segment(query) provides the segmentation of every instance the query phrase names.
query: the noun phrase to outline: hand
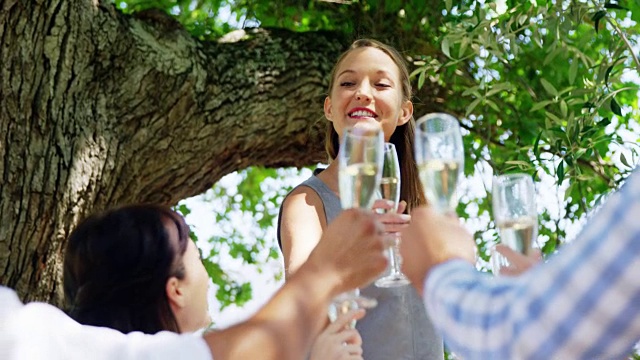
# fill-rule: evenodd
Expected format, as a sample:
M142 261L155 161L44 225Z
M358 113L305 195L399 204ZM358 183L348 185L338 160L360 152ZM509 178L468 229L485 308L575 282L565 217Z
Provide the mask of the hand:
M349 327L349 325L352 321L361 319L366 312L362 309L357 309L338 316L334 322L329 324L321 334L316 339L311 349L310 360L323 360L362 359L362 339L358 331Z
M384 234L381 223L376 222L374 215L370 212L360 209L349 209L342 212L327 228L318 244L309 256L308 263L321 271L329 282L332 278L337 281L336 295L342 292L354 289L373 281L387 266L387 260L384 254Z
M403 213L406 207L406 203L404 200L399 203L396 211L389 211L390 210L394 210L395 205L392 201L381 199L377 199L373 205L373 209L378 215L378 221L384 224L386 233L396 233L404 229L411 219L411 216Z
M423 294L424 281L429 271L434 267L449 260L459 258L475 264L476 245L470 233L466 231L457 218L451 216L439 214L429 207L423 207L412 210L412 222L401 234L400 250L403 260L402 271L411 281L419 294Z
M528 269L542 261L542 257L541 252L537 249L533 249L530 254L524 255L503 244L497 244L494 251L496 251L507 259L510 265L507 267L501 267L499 275L512 276L517 276L527 271Z

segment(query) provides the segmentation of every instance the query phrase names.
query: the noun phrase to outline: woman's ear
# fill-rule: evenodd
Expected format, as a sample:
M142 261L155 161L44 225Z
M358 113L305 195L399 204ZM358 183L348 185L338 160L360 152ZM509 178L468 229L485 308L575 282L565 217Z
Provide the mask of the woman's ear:
M332 121L332 109L331 100L329 96L328 95L325 99L324 104L324 114L326 118L330 121Z
M397 126L400 126L405 124L410 120L413 115L413 103L409 100L405 100L401 106L401 112L399 120L398 118L398 122Z
M172 307L183 308L186 304L185 294L180 285L181 285L179 279L172 275L167 281L165 288L166 294L170 304Z

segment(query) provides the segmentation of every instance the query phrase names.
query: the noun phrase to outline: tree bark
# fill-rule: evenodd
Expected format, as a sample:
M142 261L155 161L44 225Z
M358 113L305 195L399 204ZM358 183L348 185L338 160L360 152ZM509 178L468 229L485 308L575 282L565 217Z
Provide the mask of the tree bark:
M0 284L15 288L24 301L39 300L60 304L63 297L61 283L63 250L69 231L86 215L120 204L139 202L176 203L181 199L203 192L225 174L253 165L274 166L302 166L324 159L322 145L324 122L321 109L331 66L348 41L333 33L295 33L279 30L258 29L247 31L240 41L225 43L202 42L193 38L170 18L150 11L132 17L121 14L106 0L38 0L32 1L0 0L0 199Z

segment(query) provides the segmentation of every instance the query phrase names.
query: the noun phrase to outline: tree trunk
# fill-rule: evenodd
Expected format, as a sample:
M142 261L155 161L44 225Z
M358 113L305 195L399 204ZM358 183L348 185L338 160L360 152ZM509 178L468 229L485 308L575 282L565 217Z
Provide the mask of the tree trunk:
M133 17L120 14L108 1L88 0L36 0L32 1L0 0L0 224L0 284L15 288L24 300L40 300L61 304L62 257L66 238L77 222L88 214L119 204L142 202L174 204L181 199L203 192L225 174L253 165L274 166L300 166L323 160L322 142L323 132L322 101L326 93L327 73L347 41L332 33L303 33L258 29L248 31L239 42L208 43L195 40L170 18L150 11Z

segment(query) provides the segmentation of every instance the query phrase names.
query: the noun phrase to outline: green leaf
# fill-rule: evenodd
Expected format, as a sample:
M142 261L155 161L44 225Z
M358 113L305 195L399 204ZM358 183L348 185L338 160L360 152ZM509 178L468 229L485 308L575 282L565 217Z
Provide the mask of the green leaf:
M611 97L610 108L611 106L611 111L615 114L619 116L622 116L621 108L619 104L617 102L614 97Z
M564 122L559 117L551 112L547 111L546 114L546 116L552 120L554 124L561 124ZM561 131L564 133L564 130ZM553 130L554 128L550 129Z
M628 10L627 8L623 7L616 3L606 2L604 5L605 8L610 9L627 10Z
M594 27L597 34L599 30L599 23L601 19L605 16L606 16L607 12L604 10L599 10L593 15L592 19L594 22Z
M421 72L427 71L426 70L426 66L420 65L419 67L412 71L410 75L409 74L410 79L412 79Z
M518 17L518 24L522 26L526 24L528 20L528 16L524 14L523 14Z
M478 98L476 99L470 103L466 110L465 116L468 117L480 102L482 99L483 98Z
M447 37L444 37L443 41L442 39L441 48L442 52L448 57L451 58L450 51L450 46L449 41Z
M484 99L485 101L483 102L494 110L499 113L501 110L498 106L494 101L488 99Z
M632 167L627 160L625 155L623 154L625 153L621 153L620 156L620 161L626 166L630 168L632 168Z
M500 92L505 92L511 90L512 87L510 83L500 83L492 86L491 90L489 90L486 94L487 97L494 95Z
M605 128L606 127L610 124L611 124L611 119L607 117L606 117L597 122L597 123L601 128Z
M550 95L555 97L558 96L558 92L557 90L550 82L543 78L540 79L542 85L547 93L551 94Z
M458 53L458 57L461 58L463 57L471 40L470 39L469 37L463 37L460 44Z
M542 248L542 252L545 254L549 254L553 253L556 249L556 242L554 241L547 241Z
M516 165L519 167L523 168L527 168L531 167L531 164L528 162L520 160L509 160L511 161L506 161L505 164Z
M561 160L557 168L556 173L558 180L558 184L562 184L565 175L564 170L564 161Z
M530 111L531 112L544 108L550 104L554 102L555 101L549 100L543 100L545 101L538 102L533 105Z
M185 204L180 204L177 208L176 210L182 215L185 216L189 215L191 212L190 208Z
M462 96L467 96L472 94L477 97L480 98L481 96L478 91L479 87L480 86L474 86L466 89L462 92Z
M552 62L557 56L565 51L566 50L561 47L557 47L548 53L543 62L543 66L544 64L545 66Z
M450 13L453 5L453 0L446 0L445 3L445 8L447 11L447 13Z
M540 155L540 151L539 146L542 134L542 131L540 131L534 142L533 149L534 154L539 160Z
M577 75L578 65L579 67L579 62L576 58L572 59L569 71L569 80L570 84L573 84L575 81Z
M613 64L606 69L604 79L605 84L608 84L609 80L609 76L613 68Z

